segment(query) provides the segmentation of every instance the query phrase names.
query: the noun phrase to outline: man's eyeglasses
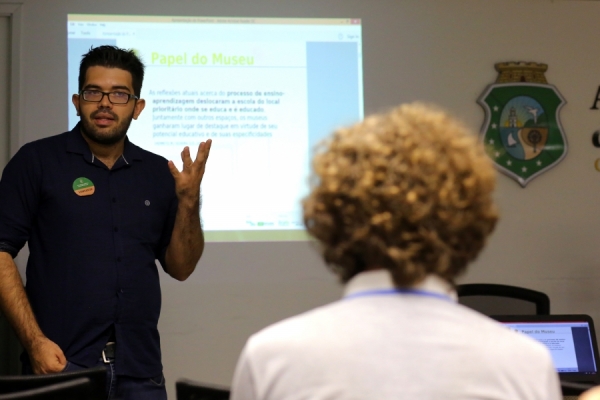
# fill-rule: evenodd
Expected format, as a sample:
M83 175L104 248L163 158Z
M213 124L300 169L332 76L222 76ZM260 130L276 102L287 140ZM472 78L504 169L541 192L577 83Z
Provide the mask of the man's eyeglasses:
M79 93L85 101L92 102L101 102L104 96L108 96L109 101L113 104L124 104L128 103L131 98L136 99L140 99L136 96L125 92L114 91L116 92L104 92L96 90L84 90Z

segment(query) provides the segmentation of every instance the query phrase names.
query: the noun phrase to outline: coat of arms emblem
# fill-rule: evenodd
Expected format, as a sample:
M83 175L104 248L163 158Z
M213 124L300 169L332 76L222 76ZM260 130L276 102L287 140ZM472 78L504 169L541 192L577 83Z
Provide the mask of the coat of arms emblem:
M559 110L566 102L562 96L554 86L547 83L544 73L548 69L546 64L518 62L495 63L495 68L499 73L496 82L488 86L477 102L484 108L486 115L481 134L485 149L499 170L517 181L524 187L533 179L559 163L567 154L567 141L559 119Z

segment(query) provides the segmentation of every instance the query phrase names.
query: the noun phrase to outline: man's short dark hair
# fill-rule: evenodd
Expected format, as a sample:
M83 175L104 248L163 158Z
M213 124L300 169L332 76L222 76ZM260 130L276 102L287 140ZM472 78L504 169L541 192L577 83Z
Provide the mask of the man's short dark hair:
M95 66L100 66L110 68L118 68L130 72L132 76L132 83L135 96L141 97L141 89L144 76L144 65L140 59L133 50L127 50L119 48L115 46L104 45L97 47L92 47L89 52L83 55L80 65L79 74L79 92L83 89L88 68Z

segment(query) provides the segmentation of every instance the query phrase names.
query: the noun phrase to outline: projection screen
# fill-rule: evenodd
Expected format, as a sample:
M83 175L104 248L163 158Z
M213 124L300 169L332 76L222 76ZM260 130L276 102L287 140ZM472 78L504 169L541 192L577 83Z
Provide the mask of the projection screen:
M73 127L79 120L71 103L71 95L78 92L79 61L91 47L108 44L135 50L147 67L141 95L147 106L137 121L132 123L127 137L138 146L161 155L181 166L180 152L188 145L193 154L202 140L213 139L213 145L202 187L202 207L211 212L201 215L207 241L218 242L261 241L291 241L308 240L301 219L300 200L307 192L311 149L335 128L363 119L362 53L361 20L349 18L329 19L254 18L96 15L70 14L67 21L68 42L69 126Z

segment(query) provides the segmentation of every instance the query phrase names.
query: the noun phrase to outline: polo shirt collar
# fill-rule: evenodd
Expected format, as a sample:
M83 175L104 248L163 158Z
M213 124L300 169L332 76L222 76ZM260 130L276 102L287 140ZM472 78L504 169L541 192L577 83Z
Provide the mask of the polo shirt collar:
M91 163L94 161L94 156L91 151L88 144L83 137L80 128L80 123L79 123L67 134L67 145L66 150L69 152L83 155L85 160ZM142 153L139 148L129 141L128 137L126 135L124 143L124 148L122 157L126 164L130 165L133 160L143 161Z
M387 269L378 269L380 270L365 271L355 276L345 285L344 292L344 296L347 296L362 292L378 290L387 290L394 289L395 287L391 274ZM458 298L456 292L452 285L437 275L430 274L420 283L409 288L443 295L449 297L456 302Z

